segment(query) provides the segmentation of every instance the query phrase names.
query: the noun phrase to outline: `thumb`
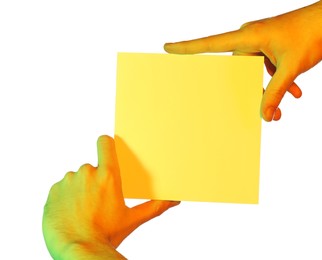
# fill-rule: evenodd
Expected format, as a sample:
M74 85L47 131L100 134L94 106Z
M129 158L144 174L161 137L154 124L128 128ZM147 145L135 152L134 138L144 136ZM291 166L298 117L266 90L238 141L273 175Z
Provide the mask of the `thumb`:
M133 217L133 224L136 228L142 224L160 215L169 209L180 204L180 201L168 201L156 200L152 200L144 203L131 208L131 212Z
M291 63L286 63L284 62L278 67L275 73L271 79L264 93L261 105L261 115L264 120L269 122L274 119L279 120L275 117L280 117L280 113L278 116L278 107L286 92L293 83L297 75L296 74L294 69L292 69Z

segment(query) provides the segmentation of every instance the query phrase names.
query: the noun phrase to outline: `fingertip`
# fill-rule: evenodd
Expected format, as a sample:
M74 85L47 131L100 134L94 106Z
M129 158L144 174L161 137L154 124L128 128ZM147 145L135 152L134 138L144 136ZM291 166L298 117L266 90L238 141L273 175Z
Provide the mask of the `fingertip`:
M169 201L169 208L177 206L182 202L180 201Z
M273 120L276 121L280 120L281 116L281 110L278 108L277 108L273 117Z
M114 146L114 139L111 137L107 135L102 135L98 138L97 142L97 146L99 151L105 151L109 149Z
M175 44L173 43L165 43L164 46L164 50L169 53L174 53L175 47L174 49Z
M294 94L293 96L296 98L298 98L302 97L302 93L301 89L297 89L299 90L295 93Z
M262 117L265 121L270 122L271 122L274 116L275 112L276 109L273 107L269 107L265 109L264 109L262 113Z
M109 143L114 142L114 139L111 137L107 135L103 135L99 136L99 137L97 141L98 144L105 144Z
M109 164L111 160L115 160L115 146L114 139L111 137L107 135L102 135L98 138L97 143L98 161L98 165L102 167L103 166Z
M294 81L290 87L289 86L288 92L289 92L294 96L292 97L299 98L302 96L302 92L299 86L298 86Z
M178 206L181 202L179 201L172 201L163 200L159 201L154 201L155 203L155 205L157 205L156 209L155 214L158 216L162 214L166 211L170 209L171 208Z
M156 200L151 200L146 202L145 202L132 208L131 207L131 211L135 217L134 220L136 226L138 226L144 223L149 220L161 215L162 214L170 208L174 207L180 204L180 201L176 201Z

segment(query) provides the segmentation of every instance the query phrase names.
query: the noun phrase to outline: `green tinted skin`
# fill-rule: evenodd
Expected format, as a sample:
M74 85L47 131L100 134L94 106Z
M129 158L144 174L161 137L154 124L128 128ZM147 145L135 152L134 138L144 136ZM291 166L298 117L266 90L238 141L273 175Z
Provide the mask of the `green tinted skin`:
M125 205L122 189L120 174L114 142L112 138L108 136L100 136L97 142L98 154L98 166L94 167L89 164L85 164L79 168L78 172L68 172L62 180L52 186L44 209L43 220L43 232L47 248L52 256L55 260L108 259L127 259L115 250L127 236L143 223L161 214L168 209L179 204L179 202L167 201L148 201L140 205L130 208Z
M209 52L233 52L234 55L259 55L265 57L265 64L268 72L272 77L264 93L261 106L261 114L263 119L268 121L281 119L281 111L279 107L280 103L286 92L290 93L296 98L301 97L302 92L298 85L294 82L297 76L315 66L322 58L322 0L306 7L274 17L246 23L238 30L221 34L198 39L174 43L169 43L165 44L164 48L168 53L185 54L191 54Z

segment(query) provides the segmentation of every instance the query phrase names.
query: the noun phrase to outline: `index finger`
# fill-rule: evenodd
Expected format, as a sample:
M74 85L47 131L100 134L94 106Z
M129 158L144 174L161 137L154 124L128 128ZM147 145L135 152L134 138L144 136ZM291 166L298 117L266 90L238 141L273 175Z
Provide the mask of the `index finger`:
M103 135L98 138L97 142L98 162L98 166L101 168L105 168L105 169L116 166L117 164L117 159L115 145L114 140L111 136Z
M221 34L210 36L192 40L173 43L166 43L164 46L164 50L169 53L184 54L193 54L209 52L230 52L235 50L239 48L243 42L241 35L243 32L239 30L235 30L237 31L233 31Z

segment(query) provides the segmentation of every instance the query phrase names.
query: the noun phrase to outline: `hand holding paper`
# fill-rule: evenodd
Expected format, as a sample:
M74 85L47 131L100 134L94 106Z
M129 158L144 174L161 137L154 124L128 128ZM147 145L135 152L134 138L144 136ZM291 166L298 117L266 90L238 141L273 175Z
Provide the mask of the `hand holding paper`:
M260 150L260 132L261 128L260 105L262 93L263 57L238 57L224 56L149 54L119 53L118 58L115 140L122 178L124 195L128 198L144 198L166 200L211 201L245 203L258 203Z
M102 136L97 140L98 162L98 167L94 167L88 164L81 166L77 172L68 172L61 181L52 186L44 209L43 222L43 232L47 247L53 259L66 260L91 259L127 259L115 250L125 238L138 227L142 224L159 215L170 208L179 204L179 202L163 201L149 201L131 208L126 207L123 197L117 157L116 154L114 140L108 136Z
M165 50L170 53L178 53L187 54L209 52L228 52L233 51L235 55L257 55L265 57L265 64L268 72L272 77L266 89L261 106L262 116L266 121L279 120L281 116L281 112L278 107L284 95L288 90L294 97L299 98L302 94L301 90L294 81L297 76L311 68L321 61L322 57L321 41L322 35L321 31L322 19L322 1L318 1L312 5L274 17L246 23L238 30L208 37L165 45Z

